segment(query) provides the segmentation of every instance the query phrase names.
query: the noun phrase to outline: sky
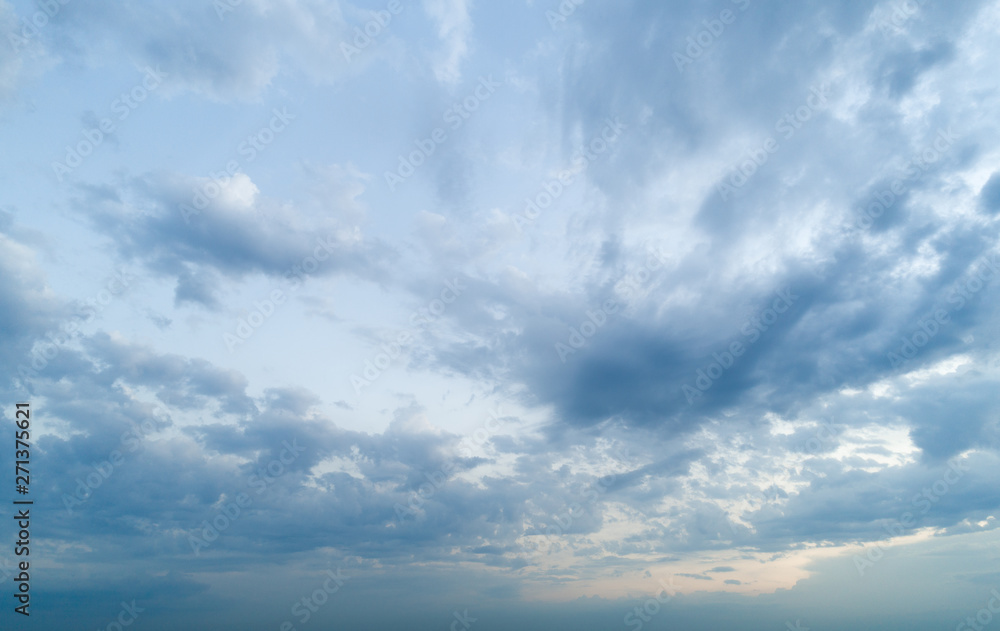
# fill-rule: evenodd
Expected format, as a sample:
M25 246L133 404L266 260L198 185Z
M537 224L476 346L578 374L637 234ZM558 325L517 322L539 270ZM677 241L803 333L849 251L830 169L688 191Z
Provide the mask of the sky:
M31 499L27 543L12 503L0 529L5 628L308 630L891 630L1000 629L1000 400L1000 236L999 1L500 0L0 0L0 419L10 501ZM17 406L29 408L29 490L15 487Z

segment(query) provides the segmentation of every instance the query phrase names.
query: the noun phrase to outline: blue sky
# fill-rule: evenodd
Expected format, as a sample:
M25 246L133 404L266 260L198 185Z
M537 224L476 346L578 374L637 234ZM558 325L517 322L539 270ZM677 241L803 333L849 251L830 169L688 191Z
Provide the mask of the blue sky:
M32 403L32 615L1 614L17 628L112 628L134 618L135 629L719 629L962 629L1000 625L998 415L1000 267L998 1L767 2L394 0L351 4L334 0L0 1L0 389L4 428L14 431L14 403ZM16 561L12 545L0 552L0 572L10 588ZM12 445L0 450L0 463L13 470Z

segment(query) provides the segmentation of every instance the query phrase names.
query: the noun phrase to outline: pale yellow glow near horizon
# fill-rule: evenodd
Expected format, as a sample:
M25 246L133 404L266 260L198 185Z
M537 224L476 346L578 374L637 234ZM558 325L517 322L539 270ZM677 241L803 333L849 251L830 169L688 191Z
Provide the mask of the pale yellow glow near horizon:
M700 592L723 592L752 596L774 593L779 590L791 590L801 581L814 576L809 566L821 560L840 558L844 564L853 567L853 556L863 554L874 542L862 545L856 544L839 546L817 547L780 553L731 550L707 553L697 557L669 563L653 563L630 570L619 567L595 568L561 568L558 559L545 558L545 562L551 562L543 573L530 575L526 581L532 585L524 591L525 599L534 602L566 602L581 598L601 597L607 599L651 597L661 593L667 585L679 594L688 595ZM931 540L938 531L932 528L925 528L911 534L880 542L879 546L884 550ZM552 581L552 573L569 580L583 571L590 577L556 583ZM732 567L732 572L710 572L715 567ZM682 574L711 576L712 580L696 579ZM729 579L741 581L740 585L724 584Z

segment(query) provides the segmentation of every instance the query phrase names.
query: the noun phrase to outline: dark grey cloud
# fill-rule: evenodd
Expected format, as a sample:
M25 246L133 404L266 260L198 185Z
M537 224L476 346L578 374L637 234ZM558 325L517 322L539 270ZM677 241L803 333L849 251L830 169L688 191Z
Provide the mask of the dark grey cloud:
M980 193L981 197L981 203L984 210L990 213L996 214L1000 209L1000 173L994 173L983 187Z
M708 246L687 255L653 284L651 293L630 316L618 316L563 365L551 348L609 295L598 282L589 282L580 296L546 295L507 286L474 289L481 306L499 300L521 330L517 337L487 331L485 320L462 313L463 327L480 333L480 343L465 342L437 352L442 364L471 376L510 376L527 385L529 402L555 405L560 423L590 425L619 416L638 424L653 423L668 431L690 431L723 409L795 412L796 403L846 386L862 386L893 374L885 357L899 338L950 297L951 284L968 273L978 258L995 247L995 238L981 236L974 224L941 225L930 208L914 206L914 193L938 194L946 177L978 151L976 140L966 135L925 169L875 225L863 232L848 228L856 212L905 171L904 162L937 138L934 128L915 142L898 107L903 82L912 87L919 77L955 61L951 41L967 25L973 9L943 18L926 44L900 53L874 53L861 61L874 69L866 81L873 89L895 71L896 91L888 101L874 93L860 115L880 118L870 130L821 111L779 149L734 200L722 200L714 189L704 200L697 224ZM564 120L596 125L608 111L621 112L634 124L641 104L684 100L701 104L698 116L714 121L694 146L676 142L668 133L696 133L700 125L670 106L653 108L656 113L622 141L617 160L599 165L591 178L595 186L616 199L628 195L606 187L609 171L628 168L630 176L615 178L620 182L654 170L655 151L630 156L630 148L647 147L659 133L670 150L710 152L734 125L750 126L780 138L772 127L775 119L803 101L854 42L885 37L864 30L873 5L772 7L752 5L718 40L709 54L681 73L668 63L655 66L662 79L649 80L647 64L633 62L650 54L665 58L684 41L684 26L696 30L703 10L636 3L627 12L581 14L581 23L595 38L622 38L621 45L567 52L587 57L587 63L561 65L562 89L576 97L558 102ZM720 270L738 268L742 251L780 222L819 200L833 207L815 230L817 249L804 258L778 254L774 263L797 273L776 274L753 285L715 282ZM802 298L691 406L680 390L733 341L744 341L741 318L718 316L747 308L764 310L768 293L785 286ZM907 367L929 364L963 347L963 340L990 308L970 303ZM940 257L939 270L916 291L893 281L901 258L914 263L928 246ZM680 286L698 295L690 308L657 306ZM728 54L748 47L767 50L781 41L781 59L796 58L795 64L768 63L779 57ZM802 20L823 22L822 45L798 30L777 31ZM615 21L647 25L655 37L629 39ZM793 188L783 184L793 171L809 184ZM595 73L605 79L599 92L587 92ZM944 129L948 114L943 106L931 115ZM699 90L714 89L708 111ZM668 214L659 223L666 232L677 219ZM711 83L715 73L726 73L733 81ZM632 77L628 68L643 68L643 77ZM685 85L685 90L659 89L661 85ZM884 176L871 182L872 168ZM482 366L493 355L495 369ZM888 247L871 246L874 237ZM725 117L710 107L727 108ZM731 98L741 107L725 107ZM665 159L655 169L670 168ZM627 55L632 63L615 63ZM828 99L842 98L834 89Z
M881 84L888 90L890 96L894 98L900 98L912 89L920 75L936 65L947 62L953 59L954 53L953 47L948 43L940 42L929 47L895 54L885 60L882 66L878 71Z
M682 573L678 573L677 575L698 580L715 580L711 577L698 574Z

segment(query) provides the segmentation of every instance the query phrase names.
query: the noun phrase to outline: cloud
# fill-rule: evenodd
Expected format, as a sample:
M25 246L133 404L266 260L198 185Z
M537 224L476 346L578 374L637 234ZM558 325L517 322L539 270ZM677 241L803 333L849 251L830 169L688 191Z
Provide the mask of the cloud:
M38 346L49 343L49 335L56 333L63 319L73 313L69 305L59 299L49 286L44 273L39 267L35 251L5 233L0 232L0 307L0 357L3 361L2 377L4 390L9 389L14 381L24 377L18 373L20 368L30 371Z
M191 92L218 100L253 100L272 85L282 71L300 72L317 81L330 81L345 74L347 62L339 48L340 41L347 39L351 32L337 2L305 2L297 0L248 0L234 6L227 3L151 2L122 9L87 0L79 0L64 6L56 18L64 38L51 42L55 53L74 53L98 64L104 50L112 48L139 67L160 67L169 76L164 89L165 93Z
M76 204L101 232L114 238L117 251L124 260L139 262L153 273L176 279L176 300L218 309L223 278L238 281L254 273L302 283L307 278L349 273L372 281L385 278L384 262L393 256L387 245L362 238L358 221L363 214L356 199L363 189L361 176L353 170L335 166L312 171L309 177L317 184L319 197L300 207L262 196L248 176L239 171L224 183L207 178L195 178L174 174L147 175L126 180L120 187L80 185ZM192 205L192 200L205 191L218 191L202 212Z
M469 40L472 28L472 22L469 12L471 0L424 0L423 4L425 12L437 23L438 35L442 43L442 49L434 55L433 70L436 78L440 83L455 84L461 79L461 65L469 50Z
M996 214L1000 209L1000 173L994 173L983 187L980 193L982 208L989 213Z
M679 573L676 575L699 580L715 580L711 577L698 574L683 573Z
M476 40L468 1L427 0L434 85L405 93L415 111L436 113L443 94L504 58L505 93L488 125L466 127L430 179L393 198L372 184L372 166L394 154L375 137L334 146L321 140L349 125L403 135L410 128L374 105L400 96L377 64L353 66L349 90L315 88L346 73L338 43L372 13L333 1L245 0L219 15L211 2L114 7L73 0L37 39L38 49L90 72L120 61L167 70L163 112L177 113L187 100L254 101L271 91L294 90L333 109L328 126L314 124L293 170L230 173L134 172L95 160L86 180L46 197L29 220L0 208L0 387L8 400L28 395L44 423L31 452L44 476L33 492L50 510L37 531L55 605L101 627L130 592L162 626L274 627L330 567L344 567L352 582L313 622L356 626L438 628L456 606L492 626L610 628L664 589L656 581L671 574L682 584L653 626L779 628L793 619L814 626L938 628L982 607L977 590L994 579L1000 437L996 322L998 180L995 76L997 3L926 4L900 27L880 29L892 3L726 4L738 19L713 35L718 6L638 0L582 6L551 30L542 3L503 7L519 20L519 37L499 38L488 6L477 7ZM288 321L335 351L313 366L284 347L234 359L208 346L178 350L244 283L356 280L308 303L313 312L337 316ZM405 362L357 400L345 400L346 364L362 365L364 345L418 299L425 305L454 277L465 287L438 320L415 335ZM148 304L89 319L63 342L85 303L68 297L96 266L79 253L148 271ZM568 168L575 178L529 226L515 227L510 217ZM623 135L584 168L571 157L599 134L610 117L623 121ZM0 63L0 89L14 95L33 71L6 57ZM859 578L852 556L872 550L875 541L886 550L871 575ZM673 63L704 30L713 37L687 66ZM511 408L481 426L476 419L493 400ZM18 17L0 0L0 35ZM36 203L30 176L18 204ZM408 37L428 26L416 20L401 28ZM44 365L27 379L19 366Z

